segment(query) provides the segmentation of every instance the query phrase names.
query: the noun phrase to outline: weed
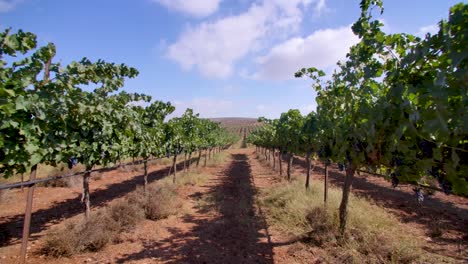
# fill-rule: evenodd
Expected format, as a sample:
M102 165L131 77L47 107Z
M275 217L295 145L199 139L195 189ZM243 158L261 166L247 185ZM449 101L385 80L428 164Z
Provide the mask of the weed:
M140 221L145 218L145 213L143 209L139 207L135 204L130 203L128 200L121 200L111 204L108 210L109 214L112 219L118 223L121 231L127 231L133 229L137 224Z
M93 252L98 251L108 244L116 239L121 229L119 222L115 221L105 209L101 209L91 215L88 220L85 219L75 222L68 223L65 228L55 230L47 234L40 252L45 255L57 257L67 256L71 256L77 253L89 251Z
M177 194L176 187L171 184L154 184L148 186L146 192L143 188L139 188L129 196L129 202L138 206L144 210L146 218L152 220L157 220L161 219L166 218L171 215L175 215L182 206L182 204Z
M207 166L210 167L215 167L219 165L225 161L227 156L228 155L224 152L220 152L222 153L217 153L212 156L212 159L208 160L207 162Z
M261 201L262 205L266 207L267 215L270 223L282 230L298 237L304 242L314 246L323 248L327 253L327 257L330 262L363 263L412 263L422 258L421 243L411 236L409 230L403 227L396 218L386 212L381 208L364 199L351 195L350 200L347 232L344 239L339 236L339 229L338 208L341 197L341 191L336 188L329 188L327 208L323 204L323 190L317 185L312 185L311 191L306 191L301 180L297 180L290 184L284 184L278 185L264 192Z

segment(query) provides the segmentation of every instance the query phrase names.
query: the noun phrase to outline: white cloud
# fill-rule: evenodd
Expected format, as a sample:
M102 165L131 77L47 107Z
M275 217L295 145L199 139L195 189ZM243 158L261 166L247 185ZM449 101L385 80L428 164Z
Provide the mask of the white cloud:
M260 51L271 39L284 39L298 30L303 17L303 10L313 2L322 2L322 0L264 0L260 3L253 3L248 10L240 14L226 17L210 22L204 22L194 27L190 26L184 31L177 41L168 47L168 57L178 63L185 70L197 69L204 77L223 78L231 76L235 70L235 63L250 53Z
M0 13L4 13L12 11L22 0L0 0Z
M417 34L417 35L421 36L425 36L428 32L429 33L432 35L436 34L439 30L439 28L438 24L431 24L433 25L424 26L420 28Z
M326 69L334 66L339 59L344 59L351 46L360 40L355 36L349 26L332 29L322 29L317 31L305 38L295 37L273 47L267 55L257 58L257 63L260 70L251 77L258 79L272 79L281 80L294 78L294 73L301 68L306 67L316 67L320 69Z
M174 104L176 108L175 112L170 115L169 117L180 116L184 113L187 108L193 109L194 113L199 113L201 117L209 118L210 117L222 117L231 116L236 109L234 103L229 100L225 100L217 98L209 97L197 97L199 98L194 98L189 101L175 101Z
M316 11L319 15L324 11L327 9L326 4L326 0L319 0L318 2L317 0L316 7Z
M248 53L250 48L261 34L265 33L264 23L258 23L267 19L268 13L254 5L248 12L238 16L228 17L220 20L214 23L204 23L194 28L188 28L182 35L177 42L171 45L168 50L168 57L179 63L184 70L191 70L194 66L197 67L201 74L208 77L218 77L222 78L231 75L233 68L232 63L236 61Z
M222 0L195 0L197 1L191 0L153 0L153 2L156 2L168 8L168 9L177 11L197 17L203 17L208 16L214 13L219 9L219 5Z

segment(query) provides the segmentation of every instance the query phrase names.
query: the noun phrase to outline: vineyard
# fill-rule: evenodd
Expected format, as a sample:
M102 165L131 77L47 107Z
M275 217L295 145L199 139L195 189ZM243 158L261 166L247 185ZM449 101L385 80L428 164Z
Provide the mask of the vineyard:
M211 120L218 123L227 131L240 137L246 137L258 129L264 124L256 119L238 118L211 118Z
M0 227L0 263L464 263L468 261L468 63L468 4L460 3L450 9L448 19L440 21L437 33L418 37L405 33L386 34L378 17L385 12L381 1L362 0L360 6L361 14L351 28L360 41L350 48L345 61L337 62L338 68L329 76L316 67L298 69L295 78L307 77L317 93L317 110L305 115L295 108L283 113L277 118L203 118L188 107L179 117L170 118L176 109L173 103L154 100L146 94L126 92L123 88L128 79L138 78L138 70L127 65L85 58L64 65L53 43L42 46L34 33L6 29L0 33Z

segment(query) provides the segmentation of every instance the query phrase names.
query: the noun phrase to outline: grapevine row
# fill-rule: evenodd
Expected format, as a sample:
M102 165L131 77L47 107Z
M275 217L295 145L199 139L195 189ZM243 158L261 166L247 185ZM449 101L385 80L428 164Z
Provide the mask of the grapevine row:
M340 208L340 231L344 235L346 225L349 194L355 172L362 168L384 169L391 178L393 183L405 182L423 184L428 175L434 177L446 193L468 195L468 88L468 28L468 4L459 3L450 9L448 20L439 21L439 32L420 38L407 33L389 34L382 31L383 24L372 16L379 10L383 13L382 1L361 0L361 17L352 26L353 32L360 38L360 42L350 48L345 61L338 62L338 69L328 79L323 71L313 68L304 68L296 73L296 77L310 76L317 94L317 111L303 118L298 110L289 110L276 120L261 119L266 125L250 135L250 142L269 151L288 154L288 178L293 154L305 155L309 163L312 155L322 160L326 166L332 161L347 169ZM421 190L416 187L415 191L421 201Z

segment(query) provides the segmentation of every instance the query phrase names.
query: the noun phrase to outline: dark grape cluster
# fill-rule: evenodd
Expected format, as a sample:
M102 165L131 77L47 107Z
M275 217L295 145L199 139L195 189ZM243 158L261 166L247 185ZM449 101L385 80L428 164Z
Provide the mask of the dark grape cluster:
M339 172L340 171L344 171L346 168L345 164L343 163L338 163Z
M435 148L435 144L426 140L423 140L419 142L419 146L422 152L423 157L426 158L432 158L433 156L433 149Z
M404 164L403 160L398 156L393 156L391 161L390 165L396 167L403 166Z
M317 152L318 157L320 158L324 157L323 149L321 147Z
M332 153L332 151L330 147L328 146L323 146L325 147L321 147L317 152L318 156L322 159L323 158L330 157Z
M360 143L358 142L354 142L352 145L354 152L358 153L361 152L362 152L362 148Z
M72 156L72 157L68 159L67 164L68 164L68 168L71 169L78 164L78 161L76 157Z
M449 194L452 193L452 187L450 183L445 179L440 171L436 168L432 168L432 169L427 171L427 173L436 179L437 179L438 182L441 188L444 192L445 194Z

